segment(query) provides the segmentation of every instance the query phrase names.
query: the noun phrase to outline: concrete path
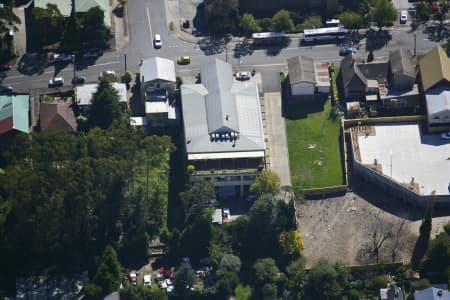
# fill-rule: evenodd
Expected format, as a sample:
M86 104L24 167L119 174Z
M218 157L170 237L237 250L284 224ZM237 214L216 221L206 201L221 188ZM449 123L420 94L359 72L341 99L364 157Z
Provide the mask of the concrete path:
M280 92L271 92L269 93L264 93L264 100L263 100L265 115L265 121L263 121L265 124L266 148L268 148L267 154L268 158L267 160L269 169L275 171L280 177L282 187L285 185L290 186L291 184L288 151L285 122L282 116L282 105Z

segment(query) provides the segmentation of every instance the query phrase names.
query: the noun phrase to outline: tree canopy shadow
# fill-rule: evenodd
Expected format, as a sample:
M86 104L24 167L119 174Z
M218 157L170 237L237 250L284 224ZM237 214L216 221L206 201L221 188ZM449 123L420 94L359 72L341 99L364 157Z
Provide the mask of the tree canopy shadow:
M193 28L195 28L195 31L193 30L194 35L198 36L207 33L207 27L205 14L205 10L203 1L198 4L196 9L196 13L192 21Z
M252 47L252 45L247 39L240 43L238 43L236 44L234 49L233 50L233 57L237 59L241 58L242 57L249 56L253 54L254 50Z
M47 66L48 66L49 62L47 53L25 53L20 59L18 63L18 71L23 74L27 75L42 74Z
M428 39L435 42L439 42L447 39L450 38L450 30L444 25L442 26L439 24L435 25L431 25L427 26L423 29L423 33L427 35Z
M369 29L366 33L366 42L367 40L366 49L369 51L379 50L380 49L387 45L390 40L392 40L392 35L386 30L379 30Z
M200 40L199 45L200 50L207 56L212 55L219 54L224 52L227 45L231 39L231 35L227 35L225 36L217 37L211 36L213 37L206 37Z

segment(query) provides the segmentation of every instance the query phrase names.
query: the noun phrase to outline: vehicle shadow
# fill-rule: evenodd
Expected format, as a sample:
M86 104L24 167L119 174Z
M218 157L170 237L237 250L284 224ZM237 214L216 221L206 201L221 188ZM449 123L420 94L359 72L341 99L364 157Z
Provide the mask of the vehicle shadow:
M367 51L371 51L378 50L382 48L388 44L388 42L392 40L392 35L386 30L379 30L369 29L366 33L365 38L366 36L366 42L367 40L366 47Z

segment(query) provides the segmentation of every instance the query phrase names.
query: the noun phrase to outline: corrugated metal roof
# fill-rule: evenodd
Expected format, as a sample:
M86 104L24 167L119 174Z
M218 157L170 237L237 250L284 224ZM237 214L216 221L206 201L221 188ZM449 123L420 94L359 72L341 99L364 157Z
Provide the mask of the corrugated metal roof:
M153 57L143 61L141 66L140 71L141 78L143 78L142 82L148 82L157 79L165 80L171 82L175 82L176 80L174 61L168 59L157 57Z
M62 15L66 17L70 16L72 7L72 3L71 0L34 0L34 5L35 7L39 7L44 9L47 8L47 4L53 4L57 6Z
M438 87L430 90L429 90L425 93L426 99L427 110L428 114L433 114L445 111L450 111L450 89L445 87Z
M417 300L450 300L450 292L447 290L438 289L433 287L432 287L419 291L415 291L414 294L414 299Z
M3 121L0 130L0 134L8 131L12 129L15 129L22 132L29 133L29 95L5 95L0 97L0 122Z
M314 62L312 58L304 56L297 56L288 59L288 66L289 80L290 84L294 84L298 83L303 82L315 83L315 75Z
M202 84L185 85L181 86L182 107L187 153L211 153L253 151L264 151L265 147L258 92L257 84L253 82L233 82L231 66L222 61L216 60L201 69ZM238 140L226 139L211 139L210 133L225 127L236 131L240 134ZM228 114L229 119L223 118Z
M450 83L450 60L447 55L445 51L442 47L438 46L429 52L423 57L419 60L419 65L424 92L431 88L442 80L446 80Z
M104 23L107 27L111 27L111 15L109 3L109 0L74 0L75 6L75 10L77 13L80 12L86 12L90 9L98 6L103 10L104 14Z

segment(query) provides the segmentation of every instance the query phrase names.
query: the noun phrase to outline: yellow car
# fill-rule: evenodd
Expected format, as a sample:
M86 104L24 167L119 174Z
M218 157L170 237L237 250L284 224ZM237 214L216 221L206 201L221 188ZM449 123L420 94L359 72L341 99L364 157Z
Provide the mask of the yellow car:
M177 63L181 65L185 65L190 63L190 56L182 56L178 58Z

